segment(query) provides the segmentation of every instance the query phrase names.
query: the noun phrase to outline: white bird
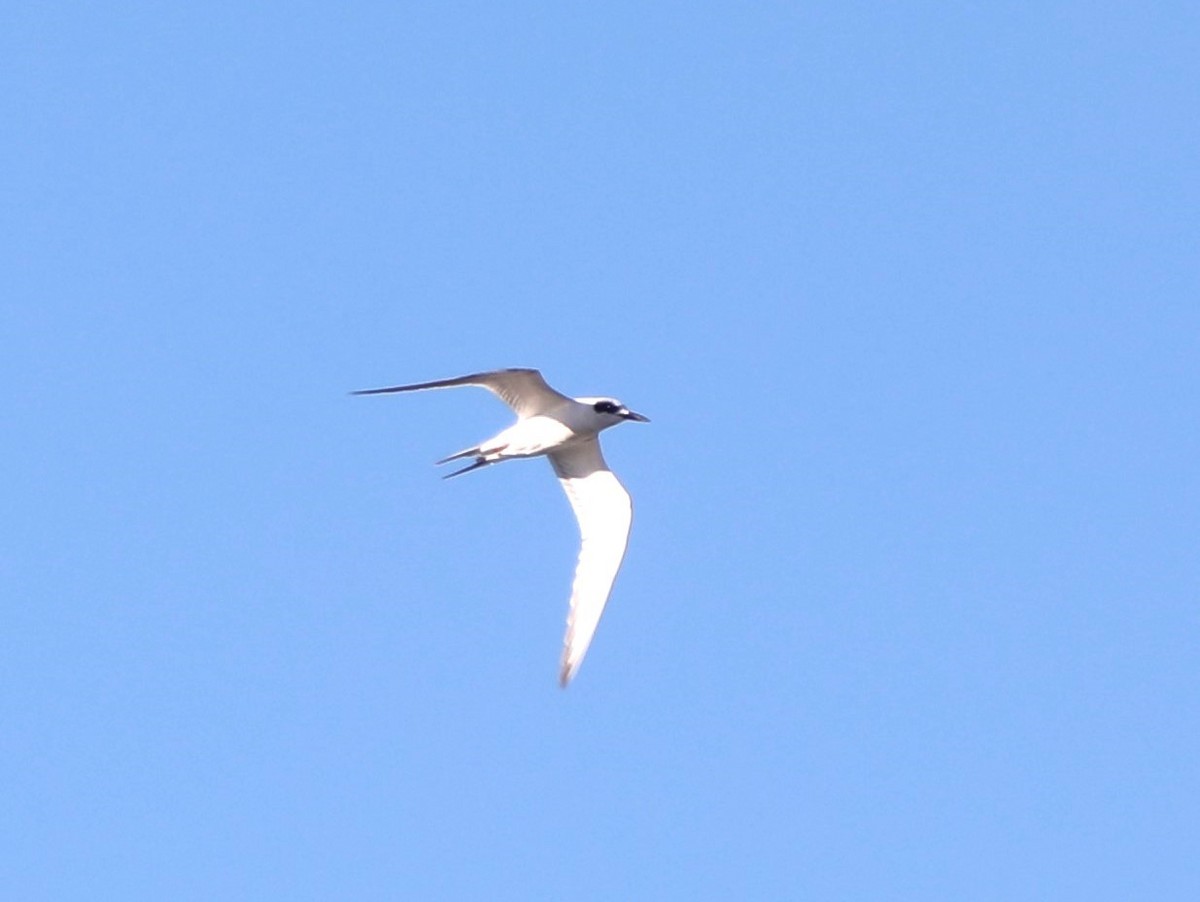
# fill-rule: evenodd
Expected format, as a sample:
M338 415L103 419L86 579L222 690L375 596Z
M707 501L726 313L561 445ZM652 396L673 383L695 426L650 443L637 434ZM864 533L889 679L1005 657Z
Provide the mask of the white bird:
M573 583L560 671L560 684L565 688L576 673L590 645L625 553L632 516L631 498L604 461L598 439L599 432L624 421L649 422L647 417L631 411L617 399L602 397L569 398L551 388L536 369L514 368L474 374L443 380L352 392L357 395L392 393L475 385L493 392L518 414L517 422L490 439L439 460L438 464L473 457L473 463L444 477L456 476L508 459L548 456L578 520L582 541Z

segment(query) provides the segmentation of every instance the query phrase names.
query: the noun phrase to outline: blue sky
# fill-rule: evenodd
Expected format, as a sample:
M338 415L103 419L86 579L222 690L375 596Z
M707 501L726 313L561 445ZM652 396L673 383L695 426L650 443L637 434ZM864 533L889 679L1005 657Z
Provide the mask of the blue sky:
M1200 168L1200 20L1194 4L192 4L10 4L0 26L0 252L5 511L1 524L0 887L12 899L1195 899L1200 891L1200 547ZM654 422L609 433L606 456L636 498L632 543L607 614L579 678L563 693L554 679L577 536L567 503L543 461L519 462L443 483L431 462L505 426L510 414L483 391L350 399L349 390L503 366L537 366L566 393L617 395Z

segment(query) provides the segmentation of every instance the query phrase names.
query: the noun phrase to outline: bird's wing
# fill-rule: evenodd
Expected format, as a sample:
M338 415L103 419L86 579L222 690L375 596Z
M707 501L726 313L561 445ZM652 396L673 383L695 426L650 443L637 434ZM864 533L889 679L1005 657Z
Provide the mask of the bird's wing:
M560 683L565 687L577 671L594 635L625 553L632 516L631 497L605 463L597 439L589 438L548 454L578 520L582 542L574 578L561 664Z
M503 400L522 418L547 412L570 398L550 388L537 369L515 368L480 373L442 380L351 392L357 395L379 394L465 386L479 386L487 389Z

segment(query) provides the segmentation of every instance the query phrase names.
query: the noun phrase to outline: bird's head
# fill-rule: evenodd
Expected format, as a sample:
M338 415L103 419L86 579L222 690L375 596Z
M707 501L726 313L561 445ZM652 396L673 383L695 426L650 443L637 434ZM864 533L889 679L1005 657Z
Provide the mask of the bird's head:
M580 398L575 400L590 406L592 410L605 424L602 428L616 424L622 421L649 422L648 418L630 410L621 401L611 398L598 398Z

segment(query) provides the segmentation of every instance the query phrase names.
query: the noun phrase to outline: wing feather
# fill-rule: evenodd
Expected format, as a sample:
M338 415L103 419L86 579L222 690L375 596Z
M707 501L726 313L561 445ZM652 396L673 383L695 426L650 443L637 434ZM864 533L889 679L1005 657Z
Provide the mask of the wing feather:
M487 389L501 399L522 418L544 413L571 399L548 386L538 370L525 368L513 368L473 374L449 379L351 392L356 395L382 394L466 386L475 386Z
M573 583L560 671L560 683L564 688L575 675L591 643L625 553L632 519L631 497L605 463L597 439L590 438L548 455L577 518L581 535L581 546Z

